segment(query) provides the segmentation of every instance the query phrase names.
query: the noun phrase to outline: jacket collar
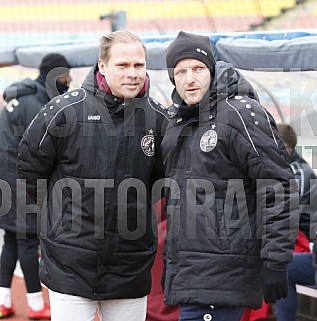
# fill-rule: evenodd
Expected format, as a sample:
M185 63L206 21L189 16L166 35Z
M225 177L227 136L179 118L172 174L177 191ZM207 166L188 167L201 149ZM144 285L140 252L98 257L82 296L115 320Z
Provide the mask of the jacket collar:
M300 157L298 153L294 150L290 156L289 157L290 162L292 163L296 161L299 161L301 157Z

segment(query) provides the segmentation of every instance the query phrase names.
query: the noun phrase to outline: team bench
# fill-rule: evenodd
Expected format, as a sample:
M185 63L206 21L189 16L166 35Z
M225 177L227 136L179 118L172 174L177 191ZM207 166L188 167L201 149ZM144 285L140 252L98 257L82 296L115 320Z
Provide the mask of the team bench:
M316 321L317 319L317 286L310 286L296 285L296 289L298 296L298 297L297 320L302 321Z

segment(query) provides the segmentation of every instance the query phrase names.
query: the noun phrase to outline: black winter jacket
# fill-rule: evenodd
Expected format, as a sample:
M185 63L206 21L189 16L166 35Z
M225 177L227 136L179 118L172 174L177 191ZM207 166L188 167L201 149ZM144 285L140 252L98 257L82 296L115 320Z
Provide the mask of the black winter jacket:
M52 99L38 115L26 132L21 142L19 158L19 170L21 178L26 178L28 191L35 198L38 192L37 179L48 180L47 212L44 199L41 226L41 242L42 256L40 264L40 276L43 283L54 291L98 300L142 297L150 293L151 281L151 269L156 250L155 223L151 208L151 191L153 183L164 175L163 163L159 146L167 123L166 112L161 105L149 97L147 92L140 97L129 100L123 100L98 89L96 78L97 67L94 67L88 75L81 88Z
M317 179L316 175L314 171L304 159L295 151L290 155L291 166L295 175L299 188L301 210L299 223L299 227L304 233L309 240L315 239L315 231L317 231L317 203Z
M292 253L298 228L298 212L291 207L291 196L298 200L298 192L294 176L287 159L287 153L279 136L273 118L258 102L252 87L239 73L226 63L218 62L216 66L216 77L213 81L211 92L206 95L199 105L189 107L183 103L175 90L172 96L174 103L169 110L169 115L173 118L168 125L162 144L162 149L166 170L167 182L171 187L167 193L168 230L165 252L166 273L165 278L165 303L172 305L179 303L260 308L263 297L261 278L262 266L275 270L285 270L292 257Z
M34 236L37 232L37 214L39 209L35 207L32 213L26 213L24 209L26 204L34 204L33 200L25 193L25 188L17 188L17 179L19 178L17 170L17 165L18 147L24 131L39 111L50 100L46 92L44 85L44 81L40 78L34 80L28 79L13 84L4 90L5 108L1 111L0 122L0 151L1 155L0 178L8 188L2 197L5 206L2 206L2 212L0 216L0 227L11 232L17 232L19 237L23 238L27 235ZM24 190L24 194L19 194L20 190ZM17 209L19 213L17 221Z
M295 175L297 182L299 186L300 200L301 210L299 223L299 227L304 233L309 240L313 241L313 248L312 252L313 256L313 267L317 273L317 207L316 203L317 197L317 179L316 175L314 171L306 161L295 151L290 155L291 166Z

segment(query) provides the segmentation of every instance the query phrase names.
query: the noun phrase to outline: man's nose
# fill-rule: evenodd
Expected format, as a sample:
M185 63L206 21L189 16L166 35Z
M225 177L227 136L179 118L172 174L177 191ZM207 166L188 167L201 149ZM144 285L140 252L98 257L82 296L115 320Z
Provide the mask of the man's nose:
M136 68L132 67L128 68L127 68L126 72L126 76L131 77L137 77L137 72Z
M194 72L193 74L192 70L188 69L186 73L186 82L190 82L188 83L195 81Z

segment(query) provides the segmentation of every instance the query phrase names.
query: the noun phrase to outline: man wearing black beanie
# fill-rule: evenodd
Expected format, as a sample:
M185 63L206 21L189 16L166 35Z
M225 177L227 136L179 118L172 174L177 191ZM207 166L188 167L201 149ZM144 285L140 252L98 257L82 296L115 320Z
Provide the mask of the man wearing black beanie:
M180 60L189 58L196 59L204 63L209 69L212 75L214 75L215 64L216 64L214 57L211 51L211 45L209 37L205 36L197 35L188 33L181 31L176 38L169 46L166 53L166 61L169 75L171 82L175 85L174 79L174 75L173 71L175 67Z
M264 296L266 303L273 303L287 295L287 266L291 259L298 227L298 203L290 201L298 199L298 190L296 184L292 184L294 177L283 142L278 133L274 119L259 102L257 94L248 81L228 63L214 61L209 37L181 32L166 50L166 61L170 79L175 87L172 94L173 103L168 109L170 120L161 145L165 168L165 174L177 187L171 188L166 195L166 202L169 214L165 250L165 272L162 278L165 302L169 305L180 305L180 321L229 321L239 321L245 308L260 308Z
M13 84L6 88L3 95L5 102L4 109L1 113L0 122L0 147L2 163L0 170L0 178L11 186L10 195L2 195L4 202L11 205L7 214L0 216L0 228L5 229L4 244L1 254L0 268L1 272L0 285L0 318L7 318L16 313L12 304L11 287L14 269L17 260L20 261L26 285L28 309L26 313L30 319L50 319L51 315L49 304L44 302L39 274L39 264L38 251L39 243L38 236L37 213L28 213L27 218L18 210L25 206L25 199L19 197L17 165L18 147L24 131L39 111L55 96L66 91L71 80L69 73L70 64L62 54L52 53L45 56L39 66L39 75L35 80L28 78ZM27 204L35 206L31 198L27 197Z

